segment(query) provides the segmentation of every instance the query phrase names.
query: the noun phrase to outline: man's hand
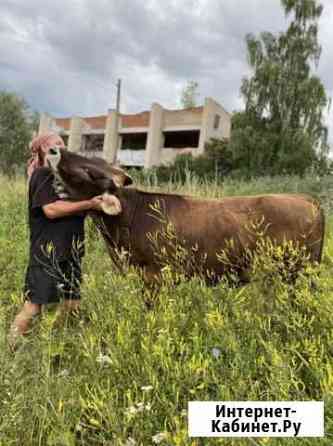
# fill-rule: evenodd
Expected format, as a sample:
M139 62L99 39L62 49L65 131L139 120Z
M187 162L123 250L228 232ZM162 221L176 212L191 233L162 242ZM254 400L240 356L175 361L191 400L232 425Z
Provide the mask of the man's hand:
M91 199L90 198L91 209L100 211L104 210L102 208L103 198L100 194L99 196L96 196Z
M41 207L45 214L49 219L53 219L65 217L73 215L79 214L85 211L94 210L102 211L102 206L103 200L102 196L96 196L91 199L87 200L73 202L61 200L52 203Z

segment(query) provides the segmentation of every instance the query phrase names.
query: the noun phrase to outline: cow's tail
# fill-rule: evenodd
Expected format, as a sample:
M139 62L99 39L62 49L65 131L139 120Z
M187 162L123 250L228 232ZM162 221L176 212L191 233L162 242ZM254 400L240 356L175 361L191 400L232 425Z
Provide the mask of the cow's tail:
M319 205L319 209L320 229L320 233L321 237L318 255L318 260L317 258L318 263L321 263L322 259L324 243L325 235L326 223L326 219L324 209L320 206Z
M322 260L324 243L325 235L325 214L324 210L318 201L311 201L315 207L315 211L316 215L313 224L312 228L309 235L309 240L310 244L309 245L311 256L311 261L316 262L320 264Z

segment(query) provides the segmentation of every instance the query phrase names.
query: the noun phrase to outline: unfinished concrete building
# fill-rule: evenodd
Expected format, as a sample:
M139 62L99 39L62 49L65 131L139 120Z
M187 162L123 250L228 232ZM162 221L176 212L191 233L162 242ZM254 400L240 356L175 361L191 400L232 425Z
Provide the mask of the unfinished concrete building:
M118 114L113 110L109 110L107 115L88 117L57 118L45 113L41 115L39 134L51 130L61 134L69 150L91 156L95 155L103 157L109 161L128 167L143 167L147 168L158 165L172 163L177 155L183 153L191 153L195 156L204 153L206 143L212 138L229 138L231 129L231 116L223 107L211 98L206 98L203 106L178 110L171 110L165 109L157 103L152 104L151 110L135 114Z

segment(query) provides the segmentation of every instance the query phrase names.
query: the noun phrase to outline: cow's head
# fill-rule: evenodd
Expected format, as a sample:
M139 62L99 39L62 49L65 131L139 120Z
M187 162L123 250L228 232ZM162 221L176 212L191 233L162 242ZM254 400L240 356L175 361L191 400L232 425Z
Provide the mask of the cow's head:
M88 199L97 195L108 194L113 194L118 188L132 184L132 179L120 168L114 167L101 158L88 158L58 147L55 147L50 149L46 157L47 162L54 172L57 180L62 184L66 192L71 199L77 200Z
M119 200L113 195L118 188L132 184L132 179L121 169L113 166L101 158L88 158L57 147L50 149L46 157L46 161L52 169L55 175L56 181L55 185L59 196L66 196L74 200L85 200L93 197L97 195L103 195L103 203L102 208L107 214L116 215L121 212L121 205Z

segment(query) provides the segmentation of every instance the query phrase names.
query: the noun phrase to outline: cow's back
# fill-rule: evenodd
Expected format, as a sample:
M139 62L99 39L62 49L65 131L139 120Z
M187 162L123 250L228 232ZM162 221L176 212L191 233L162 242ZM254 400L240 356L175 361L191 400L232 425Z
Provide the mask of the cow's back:
M168 217L174 226L177 233L192 245L196 243L213 259L219 249L223 249L232 239L234 247L234 255L238 256L246 248L253 249L258 237L262 235L269 238L277 244L281 244L285 240L290 240L306 247L311 255L311 260L320 261L324 234L324 215L317 202L311 197L303 195L287 194L273 194L269 195L234 197L227 197L220 200L207 200L187 198L181 206L170 206Z

